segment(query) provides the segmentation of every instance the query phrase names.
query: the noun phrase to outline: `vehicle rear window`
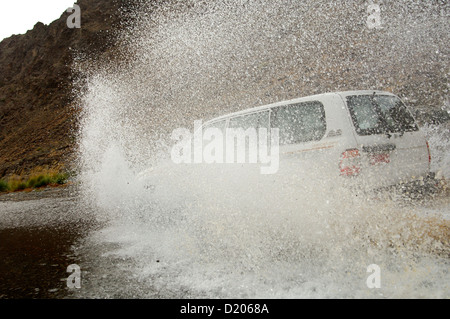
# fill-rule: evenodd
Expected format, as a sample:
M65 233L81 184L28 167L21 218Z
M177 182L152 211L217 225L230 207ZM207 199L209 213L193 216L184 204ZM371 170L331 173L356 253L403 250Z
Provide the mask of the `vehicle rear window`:
M272 128L279 128L280 142L281 145L302 143L305 142L322 140L326 132L326 127L325 112L323 104L317 101L313 101L283 106L274 108L271 123Z
M387 95L361 95L357 96L351 96L347 97L347 102L352 119L358 135L367 135L389 133L409 132L418 130L416 123L406 107L398 97Z

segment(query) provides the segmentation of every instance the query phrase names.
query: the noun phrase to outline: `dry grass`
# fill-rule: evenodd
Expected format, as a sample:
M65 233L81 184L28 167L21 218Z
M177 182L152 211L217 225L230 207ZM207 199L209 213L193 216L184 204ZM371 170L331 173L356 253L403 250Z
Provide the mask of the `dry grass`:
M21 191L27 189L34 189L43 187L48 186L54 186L66 184L69 177L69 173L63 172L56 168L52 169L37 167L31 171L28 175L24 176L20 176L16 175L10 177L7 181L3 180L0 181L0 192L12 192Z

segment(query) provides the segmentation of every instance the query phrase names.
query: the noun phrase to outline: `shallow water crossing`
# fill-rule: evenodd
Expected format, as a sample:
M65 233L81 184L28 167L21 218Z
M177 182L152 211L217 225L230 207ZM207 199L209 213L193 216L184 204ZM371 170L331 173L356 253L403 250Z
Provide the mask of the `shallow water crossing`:
M136 24L123 33L124 52L130 55L129 63L120 66L106 63L101 69L79 64L80 72L87 78L80 99L81 117L79 166L81 187L79 210L91 211L104 226L87 237L76 253L86 260L79 266L86 271L84 288L74 292L75 296L175 298L202 297L217 298L379 298L449 297L449 254L448 193L416 199L410 194L389 192L373 195L347 189L324 170L322 163L315 160L293 172L281 167L276 174L264 176L252 166L178 165L170 160L170 134L176 128L248 107L314 93L355 88L359 86L382 88L399 86L396 74L386 75L385 70L403 65L403 74L415 74L417 65L405 63L408 54L425 54L436 46L445 51L436 35L443 34L442 18L435 8L412 5L412 14L422 18L406 26L392 15L383 17L394 22L367 31L365 8L306 2L260 1L238 5L225 2L202 3L193 1L191 5L148 7L138 12L153 12L144 16L136 15ZM442 169L448 158L448 148L433 144L431 148L440 152L433 165ZM437 33L430 38L425 36L430 28ZM429 131L432 136L440 136L442 132ZM391 50L400 43L403 50ZM384 56L383 68L377 59ZM341 19L348 14L353 19Z

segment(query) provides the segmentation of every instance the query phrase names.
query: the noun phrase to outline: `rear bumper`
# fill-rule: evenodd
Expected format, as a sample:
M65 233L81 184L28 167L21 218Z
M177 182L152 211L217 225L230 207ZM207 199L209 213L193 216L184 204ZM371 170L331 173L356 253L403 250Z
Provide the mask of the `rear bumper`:
M369 189L373 189L384 188L397 185L419 184L423 184L427 181L430 181L434 179L434 174L430 172L428 163L418 163L420 164L403 167L402 171L390 170L383 170L383 166L376 169L362 169L360 174L351 178L345 177L352 186L357 186L358 188Z

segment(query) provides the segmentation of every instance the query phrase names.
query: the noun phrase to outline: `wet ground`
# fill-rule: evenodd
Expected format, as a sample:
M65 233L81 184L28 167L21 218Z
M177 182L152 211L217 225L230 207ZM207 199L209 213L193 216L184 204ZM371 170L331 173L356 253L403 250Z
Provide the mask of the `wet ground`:
M107 252L118 248L113 245L92 242L88 238L89 234L102 228L104 224L98 221L91 210L80 204L77 186L72 185L67 187L42 189L37 191L5 194L0 195L0 299L45 299L110 298L135 298L144 296L158 298L158 292L152 293L133 278L126 270L131 261L122 258L108 257ZM68 279L72 274L67 271L67 266L80 265L82 290L67 286ZM164 297L170 297L171 293L166 293Z
M171 284L174 274L164 269L170 269L170 265L165 265L163 260L151 256L151 251L145 258L145 266L157 270L150 276L139 276L139 263L125 255L120 256L113 252L120 248L117 243L92 239L92 234L100 234L108 229L85 204L80 206L77 187L72 185L64 188L48 189L26 193L15 193L0 196L0 299L52 299L75 298L180 298L221 296L221 292L207 291L204 295L200 289L196 291L185 285ZM437 212L449 211L450 203L449 196L445 195L421 202L421 211L423 215L431 216ZM82 289L67 288L67 279L71 274L67 272L67 267L73 264L80 265ZM439 271L439 278L448 278L448 273L444 268ZM444 294L448 296L448 288L440 288ZM153 282L159 282L157 289ZM449 219L448 213L443 219ZM417 208L417 201L413 206Z
M73 255L73 247L95 224L92 219L78 211L76 203L76 188L72 186L63 188L51 188L32 192L14 193L0 196L0 298L11 298L15 299L28 298L50 299L66 297L69 292L67 287L66 280L70 274L66 272L68 266L78 262L77 256Z

